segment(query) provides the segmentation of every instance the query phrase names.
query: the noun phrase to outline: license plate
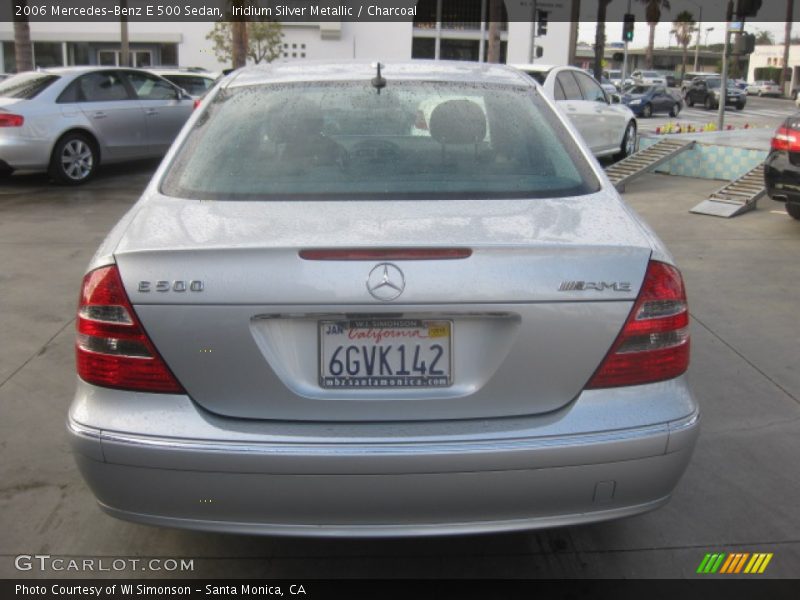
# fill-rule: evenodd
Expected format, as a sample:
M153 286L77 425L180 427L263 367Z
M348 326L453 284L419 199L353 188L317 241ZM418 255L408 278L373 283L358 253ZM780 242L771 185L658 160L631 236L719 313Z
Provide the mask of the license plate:
M322 388L413 388L446 387L452 384L451 354L452 322L446 320L382 319L351 319L319 322L320 363L319 368L319 381Z

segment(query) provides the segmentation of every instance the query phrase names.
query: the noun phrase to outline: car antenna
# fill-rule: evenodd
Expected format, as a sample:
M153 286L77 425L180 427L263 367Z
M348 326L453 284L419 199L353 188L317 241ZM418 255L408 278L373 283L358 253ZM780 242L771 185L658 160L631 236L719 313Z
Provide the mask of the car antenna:
M383 66L379 61L376 64L377 69L377 73L376 77L372 78L371 84L377 91L379 96L382 88L386 87L387 83L386 79L382 77L381 72L381 67Z

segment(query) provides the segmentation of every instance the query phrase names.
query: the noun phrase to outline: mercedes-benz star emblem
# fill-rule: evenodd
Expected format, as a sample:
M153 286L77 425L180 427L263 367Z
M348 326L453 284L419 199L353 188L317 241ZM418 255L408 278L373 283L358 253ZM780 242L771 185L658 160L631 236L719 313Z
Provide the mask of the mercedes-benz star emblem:
M405 281L403 273L398 267L390 263L380 263L371 270L367 279L366 285L369 292L372 296L378 300L385 301L390 301L395 299L401 295L405 286Z

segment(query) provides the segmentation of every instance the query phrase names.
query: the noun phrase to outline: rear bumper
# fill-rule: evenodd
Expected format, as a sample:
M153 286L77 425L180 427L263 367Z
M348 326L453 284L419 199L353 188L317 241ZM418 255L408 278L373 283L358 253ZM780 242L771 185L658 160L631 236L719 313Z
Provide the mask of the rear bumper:
M772 151L765 161L765 168L764 172L767 195L774 200L785 202L800 203L800 165L793 165L787 152L779 151Z
M534 435L534 430L510 429L511 418L502 429L473 423L475 433L443 434L421 425L417 435L407 435L413 424L382 425L385 438L339 439L305 436L314 425L286 426L284 436L256 435L254 423L244 439L234 425L218 439L193 439L104 430L79 423L83 408L77 400L67 424L77 464L103 509L113 516L146 524L213 531L276 535L351 536L436 535L541 528L619 518L654 509L666 502L688 464L698 434L700 417L696 407L682 418L644 426L560 435ZM542 433L570 420L574 405L563 414L540 417ZM166 412L150 415L150 420L170 419Z
M12 136L7 136L0 136L0 161L4 162L11 170L43 170L48 168L52 141Z

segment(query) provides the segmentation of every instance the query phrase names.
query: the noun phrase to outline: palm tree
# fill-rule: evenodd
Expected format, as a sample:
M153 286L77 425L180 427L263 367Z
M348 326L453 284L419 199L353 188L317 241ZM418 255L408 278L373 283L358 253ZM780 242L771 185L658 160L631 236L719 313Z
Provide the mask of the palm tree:
M695 21L691 12L684 10L678 14L676 18L673 22L673 31L678 45L683 48L682 59L681 80L683 80L686 72L687 50L695 30Z
M29 71L33 69L33 52L30 34L30 30L27 16L14 16L14 34L15 48L16 68L17 72ZM27 3L27 0L23 0L19 3L24 7Z
M650 28L649 35L648 44L646 52L646 64L648 69L653 69L653 54L655 35L655 29L660 21L662 9L669 11L670 5L668 0L638 0L646 5L646 20Z
M756 33L755 44L758 45L773 45L774 41L772 33L766 30L761 30Z
M608 4L613 0L598 0L597 24L595 36L594 59L593 71L595 78L599 81L602 75L605 46L605 31L606 11Z

